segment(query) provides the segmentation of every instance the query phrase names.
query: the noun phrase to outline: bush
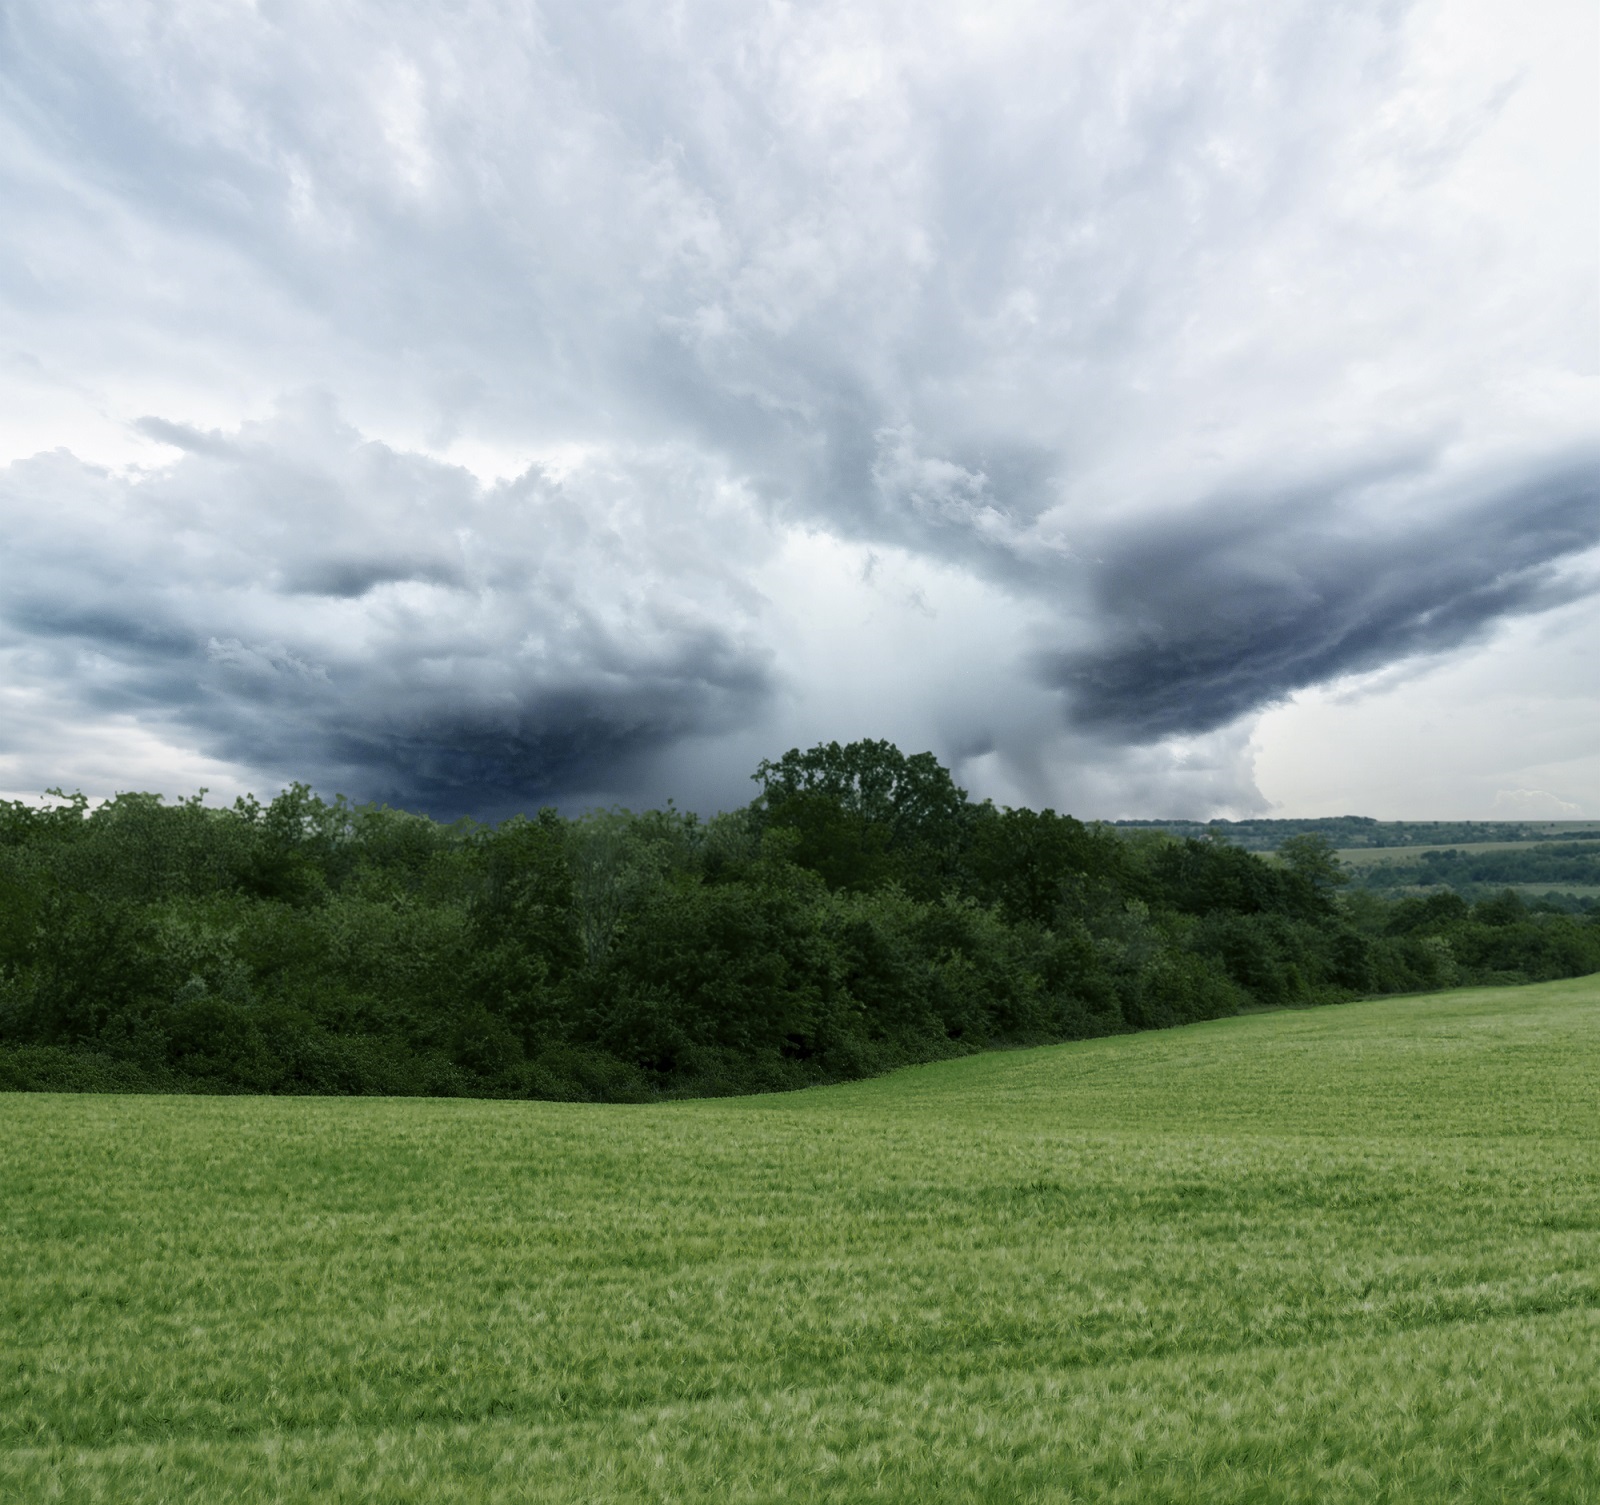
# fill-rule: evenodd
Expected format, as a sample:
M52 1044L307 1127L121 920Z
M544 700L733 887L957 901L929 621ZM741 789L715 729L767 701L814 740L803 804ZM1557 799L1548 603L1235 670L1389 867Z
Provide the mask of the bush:
M20 1090L170 1090L528 1096L604 1101L783 1088L851 1077L996 1044L1079 1038L1220 1017L1250 1006L1306 1005L1364 993L1550 978L1600 970L1600 923L1504 892L1470 906L1448 891L1388 903L1371 892L1337 893L1343 875L1325 841L1296 837L1273 863L1220 841L1124 836L1055 813L973 806L931 756L860 742L792 752L758 770L763 792L749 808L703 823L685 812L605 810L567 821L549 809L493 828L320 799L298 784L264 806L247 798L226 809L127 794L92 810L81 796L39 809L0 801L0 1085Z

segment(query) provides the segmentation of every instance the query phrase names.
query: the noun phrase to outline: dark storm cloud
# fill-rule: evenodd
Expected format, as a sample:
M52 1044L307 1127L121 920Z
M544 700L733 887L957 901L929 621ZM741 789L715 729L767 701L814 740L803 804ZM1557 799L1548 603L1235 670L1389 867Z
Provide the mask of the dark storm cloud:
M537 472L488 488L458 469L362 440L317 399L230 436L214 436L169 467L131 480L110 476L62 455L42 456L0 472L0 503L14 521L0 583L0 620L11 643L26 642L71 691L83 712L152 712L181 727L210 755L349 792L453 813L501 810L552 797L624 786L641 762L684 737L743 724L769 693L768 651L747 630L752 596L728 569L750 563L749 527L706 503L716 479L658 457L645 473L581 471L556 482Z
M347 772L367 797L444 814L468 812L487 818L580 794L631 788L655 757L687 737L742 724L769 689L759 669L748 664L719 664L686 656L676 675L643 676L608 693L604 686L590 685L527 695L514 708L498 713L493 705L466 705L434 721L409 715L393 728L336 716L323 728L323 765ZM235 730L227 752L248 764L261 760L261 747ZM292 766L301 749L290 740L277 748L279 766Z
M1555 605L1574 593L1556 569L1560 561L1600 541L1600 460L1588 455L1507 485L1489 497L1439 516L1354 514L1327 496L1298 495L1272 506L1213 501L1190 516L1111 541L1091 574L1100 640L1087 649L1042 657L1045 681L1069 691L1075 723L1139 741L1212 730L1306 686L1408 657L1457 647L1505 616Z

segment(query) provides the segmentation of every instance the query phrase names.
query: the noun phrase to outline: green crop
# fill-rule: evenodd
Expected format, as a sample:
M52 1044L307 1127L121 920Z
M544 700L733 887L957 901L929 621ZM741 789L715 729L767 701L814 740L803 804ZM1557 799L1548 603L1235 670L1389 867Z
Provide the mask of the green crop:
M0 1499L88 1501L1272 1501L1579 1500L1600 1498L1600 978L1258 1015L1050 1048L967 1057L843 1087L764 1097L625 1106L412 1099L0 1095Z

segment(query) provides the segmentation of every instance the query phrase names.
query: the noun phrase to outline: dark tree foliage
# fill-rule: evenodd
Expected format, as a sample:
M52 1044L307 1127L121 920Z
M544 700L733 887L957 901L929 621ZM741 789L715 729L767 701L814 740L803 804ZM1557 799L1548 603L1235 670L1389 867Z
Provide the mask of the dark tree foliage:
M947 885L962 848L970 811L965 792L955 786L948 771L927 751L908 757L887 741L862 741L842 746L835 741L803 753L793 748L777 761L763 760L754 777L763 789L756 805L767 825L795 832L794 861L818 871L830 888L863 891L894 881L921 897L933 897Z
M1463 983L1536 980L1600 970L1600 923L1498 891L1470 903L1452 891L1395 900L1350 887L1324 834L1292 831L1273 860L1220 840L1087 825L1063 814L971 804L932 755L866 742L793 751L759 768L752 806L704 822L678 811L598 811L571 821L548 809L491 827L321 799L303 785L227 808L129 793L95 807L80 796L0 805L0 1088L495 1095L610 1100L797 1087L982 1048L1170 1026L1266 1006L1299 1006Z
M1086 892L1129 892L1135 870L1130 843L1103 827L1091 827L1050 810L998 809L987 803L973 810L963 874L967 891L982 902L997 906L1010 923L1050 924L1064 906L1081 909Z

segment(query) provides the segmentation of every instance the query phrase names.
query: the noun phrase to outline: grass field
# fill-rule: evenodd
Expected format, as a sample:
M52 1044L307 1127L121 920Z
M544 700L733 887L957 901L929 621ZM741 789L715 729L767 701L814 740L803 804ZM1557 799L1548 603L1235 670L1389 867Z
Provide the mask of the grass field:
M1377 868L1417 864L1426 851L1454 850L1468 856L1486 853L1494 854L1530 850L1548 842L1516 841L1510 842L1459 843L1453 846L1366 848L1341 849L1334 855L1353 872L1370 872ZM1510 889L1529 901L1551 893L1578 898L1600 898L1600 885L1554 880L1528 882L1479 883L1476 887L1496 890ZM1435 887L1409 885L1389 893L1425 894L1438 891Z
M462 1101L24 1096L0 1097L0 1499L499 1501L1572 1501L1600 1499L1600 978L1238 1018L1167 1032L965 1059L836 1089L764 1098L618 1107Z
M1339 849L1334 855L1346 866L1355 869L1416 864L1426 852L1455 851L1467 856L1526 851L1551 845L1548 840L1538 840L1470 843L1441 843L1425 845ZM1546 883L1545 887L1560 886Z

